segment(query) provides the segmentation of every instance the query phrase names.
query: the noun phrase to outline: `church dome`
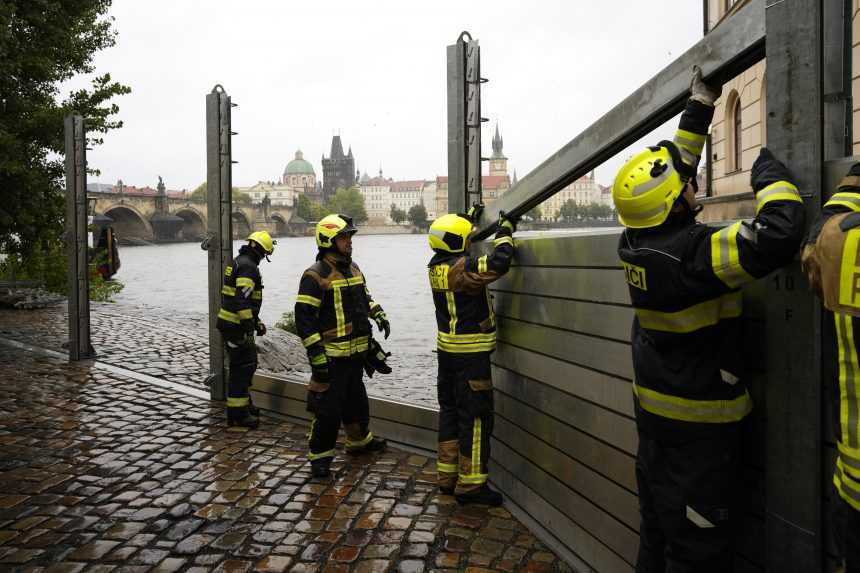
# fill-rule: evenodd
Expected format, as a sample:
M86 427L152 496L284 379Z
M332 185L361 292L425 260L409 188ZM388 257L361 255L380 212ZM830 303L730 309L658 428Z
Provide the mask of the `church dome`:
M315 173L311 164L307 161L303 159L303 154L301 150L297 150L295 154L294 160L290 161L285 168L284 175L300 174L307 175L307 174L314 175Z

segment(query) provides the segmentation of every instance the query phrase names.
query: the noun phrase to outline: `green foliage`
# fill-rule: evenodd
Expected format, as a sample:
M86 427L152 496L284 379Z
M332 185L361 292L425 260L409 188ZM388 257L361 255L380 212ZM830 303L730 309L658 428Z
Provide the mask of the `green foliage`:
M30 272L40 264L39 259L58 244L63 231L64 207L64 116L73 111L85 117L89 148L102 143L100 135L122 126L123 122L113 119L119 108L110 101L116 96L129 93L130 88L112 80L109 74L93 78L91 88L78 90L61 99L60 85L77 75L93 73L93 54L115 44L113 19L106 16L111 0L0 0L0 110L0 186L4 199L0 208L0 252L17 256L15 260Z
M539 221L542 217L542 211L540 205L537 205L527 212L524 217L532 221Z
M250 195L246 193L239 191L235 186L232 190L232 201L233 203L245 206L249 206L253 203Z
M207 198L207 181L205 181L194 189L190 197L191 201L196 202L206 202Z
M570 198L560 207L559 216L562 220L569 222L573 222L581 220L606 220L610 219L615 215L613 210L610 206L595 203L591 203L584 205L579 205Z
M412 206L409 210L408 215L408 219L414 226L423 231L429 228L429 223L427 217L427 211L423 204L418 204Z
M275 325L276 328L298 335L296 326L294 312L290 311L282 314L281 318Z
M296 214L306 221L310 222L317 221L325 215L325 209L318 203L313 201L303 193L298 196L296 207Z
M331 213L339 213L347 215L353 218L357 224L367 221L368 217L365 208L365 203L364 198L358 188L353 187L348 189L341 188L337 190L335 194L326 206L326 214Z
M104 302L113 302L113 297L124 289L124 284L114 279L114 280L105 281L99 273L94 272L90 274L89 287L89 297L91 301Z
M399 224L406 220L408 216L406 212L401 209L397 208L393 202L391 205L390 216L393 221L397 224Z

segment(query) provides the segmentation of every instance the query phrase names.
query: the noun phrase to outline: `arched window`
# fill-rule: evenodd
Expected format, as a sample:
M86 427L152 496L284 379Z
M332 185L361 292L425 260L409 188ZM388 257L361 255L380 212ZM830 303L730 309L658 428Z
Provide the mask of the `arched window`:
M733 108L732 118L733 140L734 170L739 171L742 169L742 153L743 149L742 144L742 115L740 98L738 97L735 101Z
M725 118L723 124L725 132L724 147L725 145L725 173L732 173L740 170L742 165L742 142L741 111L740 98L736 90L732 90L726 99L726 109Z

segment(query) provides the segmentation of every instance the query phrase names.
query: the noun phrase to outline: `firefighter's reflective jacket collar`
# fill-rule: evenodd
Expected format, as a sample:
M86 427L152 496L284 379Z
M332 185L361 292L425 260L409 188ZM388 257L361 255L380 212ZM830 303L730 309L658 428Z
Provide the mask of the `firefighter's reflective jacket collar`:
M438 251L433 256L428 264L428 268L442 263L448 261L454 260L469 255L468 249L467 251L457 253L453 253Z

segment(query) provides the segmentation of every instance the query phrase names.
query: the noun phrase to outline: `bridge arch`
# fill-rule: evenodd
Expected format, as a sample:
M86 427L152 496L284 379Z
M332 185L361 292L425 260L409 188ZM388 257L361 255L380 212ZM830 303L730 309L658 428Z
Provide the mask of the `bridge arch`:
M287 219L280 213L276 212L271 214L271 218L275 225L274 231L275 235L279 237L288 235L288 223Z
M233 211L231 215L233 224L233 239L244 239L251 233L251 226L248 217L241 211Z
M136 238L137 240L152 241L154 238L154 234L150 223L139 210L130 205L122 204L118 204L113 206L106 210L103 214L113 219L112 226L116 232L120 241L124 243L134 243Z
M189 241L194 241L202 239L206 233L206 218L202 213L193 207L187 206L176 211L175 215L183 219L183 223L180 236L182 240Z

